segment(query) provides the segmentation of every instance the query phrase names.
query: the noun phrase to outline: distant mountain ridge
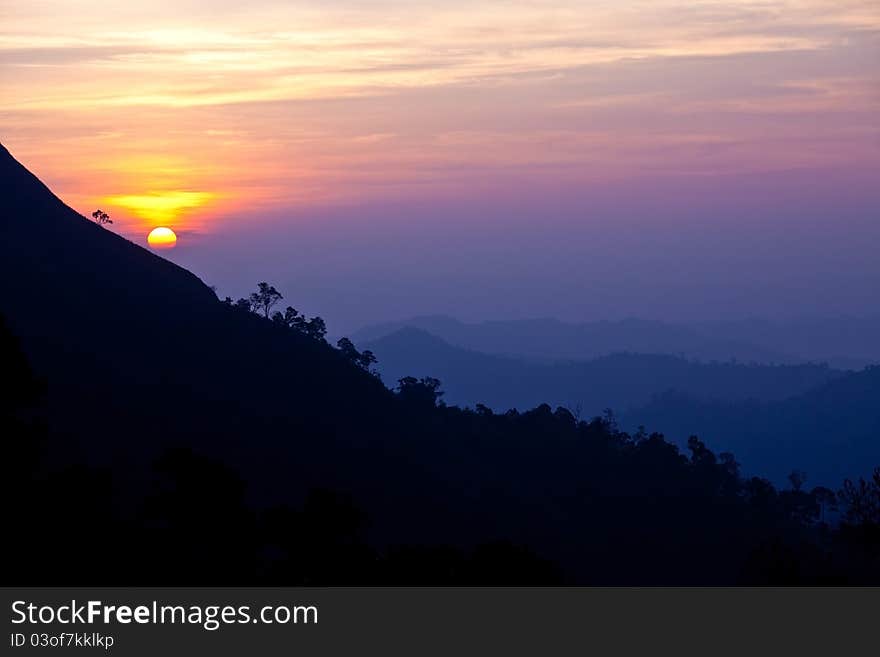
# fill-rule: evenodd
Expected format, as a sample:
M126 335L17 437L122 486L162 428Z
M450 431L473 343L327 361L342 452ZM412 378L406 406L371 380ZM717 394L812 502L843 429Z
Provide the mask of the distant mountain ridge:
M453 345L485 353L541 360L585 360L620 352L667 354L703 361L731 361L776 364L794 364L806 362L826 362L839 369L859 369L880 359L880 317L779 321L757 320L675 323L632 318L623 320L568 323L553 319L498 320L466 323L444 315L418 317L364 327L351 336L356 343L367 343L406 327L422 329Z
M501 413L510 408L525 409L543 402L575 409L589 418L611 407L624 430L635 431L640 425L660 432L684 448L690 435L699 435L714 451L733 451L747 472L764 474L783 486L793 468L805 471L813 485L837 486L843 478L866 473L880 460L880 366L856 372L837 371L821 364L769 365L695 362L669 355L620 353L585 361L542 362L483 353L457 347L419 328L404 328L362 345L376 353L384 380L391 386L402 375L435 376L443 382L444 399L452 405L473 406L479 402Z
M783 400L768 402L731 402L703 401L679 394L663 394L644 407L624 414L620 419L626 429L644 425L665 433L669 439L682 445L690 435L699 434L713 450L734 452L746 469L753 472L761 471L778 483L783 482L790 471L796 468L807 473L811 485L833 486L844 478L867 474L880 459L880 367L874 366L842 376L803 393Z
M758 318L694 323L693 327L701 332L727 339L745 340L775 350L780 350L799 355L803 360L824 361L834 366L845 369L861 369L867 365L880 364L880 315L874 314L858 317L807 317L785 320L771 320Z
M446 316L423 316L366 327L354 333L351 338L357 343L368 343L402 328L418 328L439 337L453 345L489 354L524 357L539 360L585 360L620 352L630 352L675 355L693 359L726 361L733 359L746 362L791 363L799 360L790 355L748 343L710 338L690 328L651 320L631 319L572 324L549 318L539 319L465 323Z
M600 414L608 407L618 412L649 403L654 396L672 390L702 400L744 401L750 399L765 401L778 400L799 394L839 377L842 373L822 365L747 365L728 363L702 363L662 354L619 353L581 361L540 362L482 353L457 347L421 329L405 328L362 345L375 353L379 359L378 368L389 385L406 375L432 375L443 381L447 403L473 407L479 402L501 413L510 408L527 409L542 403L580 408L585 418Z

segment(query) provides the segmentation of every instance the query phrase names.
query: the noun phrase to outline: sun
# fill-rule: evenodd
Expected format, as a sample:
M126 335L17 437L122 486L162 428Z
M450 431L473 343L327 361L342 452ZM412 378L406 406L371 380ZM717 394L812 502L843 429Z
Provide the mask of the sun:
M147 237L147 241L150 246L155 249L170 249L177 245L177 236L170 228L164 227L157 227L152 230Z

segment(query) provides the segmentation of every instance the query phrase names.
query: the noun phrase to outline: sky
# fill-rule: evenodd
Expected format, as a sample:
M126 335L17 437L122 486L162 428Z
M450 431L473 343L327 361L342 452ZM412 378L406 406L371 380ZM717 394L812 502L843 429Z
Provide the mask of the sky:
M0 0L0 140L66 202L85 215L100 207L115 220L110 228L143 245L151 228L167 225L178 234L178 246L161 254L193 270L222 295L240 296L265 279L284 292L286 302L347 332L370 322L441 312L469 320L547 316L573 321L634 316L671 320L876 313L880 272L880 4L873 0L681 0L500 2L443 0L305 2L193 0L111 3L88 0Z

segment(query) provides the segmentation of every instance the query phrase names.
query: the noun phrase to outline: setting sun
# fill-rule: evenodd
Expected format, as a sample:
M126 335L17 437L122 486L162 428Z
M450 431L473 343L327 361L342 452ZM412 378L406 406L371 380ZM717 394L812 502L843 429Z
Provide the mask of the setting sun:
M150 232L147 238L148 244L152 247L158 249L170 249L177 245L177 235L170 229L166 227L157 227Z

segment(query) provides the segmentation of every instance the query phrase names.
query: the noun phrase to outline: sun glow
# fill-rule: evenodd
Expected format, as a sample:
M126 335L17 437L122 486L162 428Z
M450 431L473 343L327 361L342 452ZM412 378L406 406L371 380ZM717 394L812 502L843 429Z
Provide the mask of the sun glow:
M181 211L202 207L214 198L214 194L207 192L172 190L168 191L160 191L144 194L112 196L105 199L105 204L124 207L137 217L154 222L167 222L178 217Z
M170 249L177 245L177 235L170 229L166 227L157 227L150 232L147 238L148 244L155 249Z
M4 86L16 91L0 95L0 116L15 118L3 141L77 210L105 207L114 218L114 230L137 240L156 225L172 226L191 235L212 233L221 222L247 222L263 209L276 216L311 205L479 196L503 201L526 180L530 189L652 180L656 175L728 175L827 169L861 172L877 170L878 66L880 3L863 0L589 0L550 0L528 3L439 1L375 3L192 2L108 3L94 0L4 3L0 56ZM387 8L407 6L399 18Z

